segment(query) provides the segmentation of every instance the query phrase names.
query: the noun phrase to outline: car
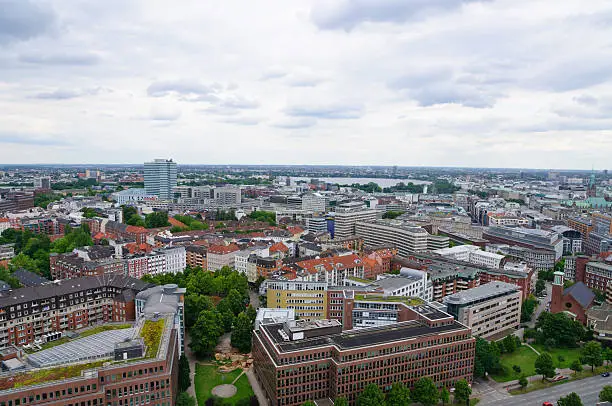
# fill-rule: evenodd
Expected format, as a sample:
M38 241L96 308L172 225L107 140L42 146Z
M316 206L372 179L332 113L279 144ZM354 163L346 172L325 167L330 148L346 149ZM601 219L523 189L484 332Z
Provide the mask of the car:
M542 406L552 406L554 405L550 402L546 402L548 401L544 402L543 402Z
M610 377L610 372L605 372L600 375L603 377Z

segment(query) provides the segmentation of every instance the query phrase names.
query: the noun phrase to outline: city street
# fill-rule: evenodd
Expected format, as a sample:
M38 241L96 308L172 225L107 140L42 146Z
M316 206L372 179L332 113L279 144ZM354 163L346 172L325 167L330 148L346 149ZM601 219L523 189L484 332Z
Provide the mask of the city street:
M483 393L479 405L512 406L512 405L539 406L546 401L556 404L556 401L562 396L575 392L581 397L582 401L585 406L594 406L598 401L598 396L604 385L612 385L612 379L599 376L576 381L570 382L545 389L528 393L523 395L510 396L500 400L499 394L491 393Z
M534 328L538 318L543 311L545 311L547 303L551 300L552 290L552 285L550 282L546 282L546 288L547 296L544 298L538 298L539 303L534 312L534 314L531 322L527 323L530 328Z

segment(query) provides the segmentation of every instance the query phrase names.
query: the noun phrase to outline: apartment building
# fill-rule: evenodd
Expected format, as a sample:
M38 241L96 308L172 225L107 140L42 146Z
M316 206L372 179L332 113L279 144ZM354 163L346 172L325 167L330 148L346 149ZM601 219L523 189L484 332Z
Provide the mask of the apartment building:
M475 265L482 266L489 268L500 268L502 260L504 259L504 255L494 253L481 250L480 247L469 245L459 245L454 247L446 248L439 250L433 251L434 253L447 258L451 258L471 263Z
M366 246L370 246L391 245L397 248L400 256L407 256L412 253L448 247L449 243L448 237L444 236L431 236L423 227L415 226L399 221L391 220L378 220L373 222L356 222L356 234L363 239Z
M519 288L515 285L502 282L492 282L445 297L443 301L447 308L447 312L453 316L456 320L472 329L472 335L484 338L501 338L519 327L520 322L522 294Z
M323 282L289 281L282 281L268 280L265 285L267 300L267 306L270 308L291 309L295 311L295 315L300 319L309 320L322 319L327 318L327 284Z
M199 267L203 269L207 269L207 251L206 247L194 245L185 245L186 255L186 263L188 267L195 268Z
M171 160L161 159L156 159L151 162L145 162L144 167L144 181L146 194L156 196L161 199L165 200L169 200L173 199L173 189L177 184L177 163Z
M340 207L336 209L334 220L334 239L344 239L353 236L357 234L357 222L373 222L379 214L379 211L365 208L360 202L359 205L355 205L352 207Z
M2 244L4 245L0 245L0 261L7 260L9 260L15 256L14 248L14 244Z
M241 249L235 244L231 244L229 245L213 245L208 248L207 253L207 264L208 270L213 271L220 269L225 266L234 267L235 263L235 257L236 253Z
M109 274L117 274L121 275L125 274L125 262L121 259L106 259L99 261L88 261L81 257L76 253L60 254L50 253L50 272L53 279L67 279L85 276L91 276Z
M607 287L612 285L612 264L603 262L590 261L586 265L584 273L584 278L578 281L583 281L588 288L602 292L606 292Z
M472 382L474 362L475 339L471 337L470 330L444 313L439 319L435 313L431 319L422 316L417 309L410 309L412 320L385 326L368 328L343 333L341 323L336 320L323 320L311 321L301 320L270 324L262 324L253 335L254 372L271 406L288 405L300 405L307 401L320 401L345 397L350 404L354 404L358 395L368 385L374 383L384 391L389 391L393 383L402 382L411 387L421 378L430 377L438 387L452 387L460 378Z
M330 286L338 286L342 285L344 280L349 277L364 278L364 264L362 258L355 254L350 253L346 255L337 255L329 257L310 259L287 264L282 267L282 271L286 272L290 279L295 279L305 281L312 281L325 282Z
M149 287L149 284L136 279L116 274L105 274L98 276L74 278L39 286L16 289L9 296L0 296L0 350L10 345L22 346L38 340L44 343L50 333L79 329L91 325L105 322L134 320L135 316L133 298L136 293Z

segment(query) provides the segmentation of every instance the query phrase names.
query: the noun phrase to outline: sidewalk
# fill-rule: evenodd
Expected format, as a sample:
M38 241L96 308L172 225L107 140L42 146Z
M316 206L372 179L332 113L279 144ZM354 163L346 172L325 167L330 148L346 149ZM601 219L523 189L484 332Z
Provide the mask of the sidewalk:
M191 384L187 390L187 393L191 396L196 400L196 406L198 403L195 391L195 375L196 359L189 346L190 341L191 343L190 337L186 331L185 334L185 354L189 362L190 370L190 376Z
M268 402L266 397L260 386L260 385L255 376L252 368L245 372L245 373L254 392L258 400L260 406L268 406Z

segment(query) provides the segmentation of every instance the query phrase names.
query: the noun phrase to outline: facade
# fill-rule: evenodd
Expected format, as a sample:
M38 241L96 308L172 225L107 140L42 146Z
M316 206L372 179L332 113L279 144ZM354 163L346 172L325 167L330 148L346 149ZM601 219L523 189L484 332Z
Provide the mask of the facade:
M177 164L172 159L168 160L164 159L156 159L151 162L145 162L144 167L144 181L146 194L156 196L161 199L166 200L173 200L173 189L177 184Z
M605 292L608 286L612 285L612 264L601 262L590 261L586 264L584 276L582 280L587 287L601 292Z
M207 251L205 247L193 245L185 245L186 255L186 263L188 267L194 268L199 267L203 269L207 269Z
M528 219L503 213L487 212L487 220L485 223L486 225L495 226L519 226L528 225L529 223Z
M216 203L221 206L238 207L241 203L241 188L234 186L226 186L224 187L218 187L214 188L213 193L214 198Z
M563 289L563 272L555 272L552 289L552 294L550 306L550 312L555 313L564 312L570 317L581 322L585 326L587 323L587 311L594 305L595 294L582 282L578 282L568 288Z
M449 243L448 237L438 236L432 236L422 227L407 225L399 221L378 220L373 222L356 222L356 232L358 236L363 238L365 245L373 247L383 245L391 245L397 248L400 256L407 256L412 253L426 251L432 247L430 241L436 239L435 244L437 249L441 246L448 247ZM437 241L442 238L444 241Z
M360 207L353 208L338 208L335 213L334 222L334 239L343 239L348 238L357 234L356 225L359 222L371 222L376 220L379 212L376 210L367 209Z
M282 281L267 281L266 286L267 304L268 308L289 309L294 310L295 314L299 319L310 320L315 320L327 318L327 284L324 282Z
M481 250L480 247L469 245L459 245L457 246L434 251L434 253L442 256L443 257L452 258L488 268L500 268L502 260L504 259L504 255L494 253Z
M143 188L132 188L130 189L126 189L112 194L113 199L116 200L118 205L135 204L145 200L153 199L157 197L156 195L150 194Z
M322 195L315 193L307 194L302 196L301 201L301 209L306 212L323 213L325 212L325 199Z
M307 230L313 233L319 233L326 232L327 230L327 221L325 217L310 217L312 218L307 218L305 221Z
M32 343L36 340L46 342L46 334L78 329L104 322L123 322L135 319L134 304L133 298L136 293L149 287L151 285L136 279L114 274L106 274L101 276L76 278L56 282L46 285L16 289L11 296L0 297L0 350L10 345L21 346Z
M338 286L342 285L344 280L351 277L358 278L364 278L364 264L362 258L355 254L350 254L346 255L339 255L328 257L305 260L283 266L282 270L295 279L305 281L311 281L324 282L331 286Z
M51 189L51 178L47 176L45 177L40 177L34 178L34 188L37 189L42 189L46 190Z
M484 338L499 338L510 330L517 329L520 324L522 293L516 285L499 282L491 282L443 298L447 312L453 316L456 320L472 329L472 335Z
M0 261L9 260L15 256L14 248L14 244L2 244L4 245L0 245Z
M355 404L357 396L369 383L377 384L383 391L388 391L394 382L403 382L410 387L418 380L424 377L431 377L438 387L451 387L460 379L472 380L474 359L475 339L471 337L470 330L447 315L438 319L429 319L415 310L410 310L412 320L387 326L370 328L349 332L341 332L342 327L337 320L326 320L310 321L300 320L274 324L262 324L253 335L254 371L271 406L288 405L300 405L309 400L322 400L345 397L350 404Z
M483 232L483 237L493 243L506 244L532 249L543 249L555 252L555 260L558 260L563 254L563 241L560 235L555 232L538 229L531 229L519 227L513 227L496 226L486 228Z
M226 246L222 245L214 245L209 247L207 253L207 264L208 270L213 271L220 269L225 266L234 267L235 263L235 254L239 251L239 247L235 244L231 244Z

